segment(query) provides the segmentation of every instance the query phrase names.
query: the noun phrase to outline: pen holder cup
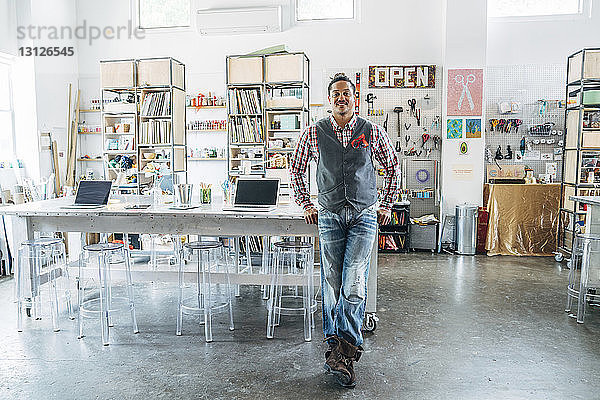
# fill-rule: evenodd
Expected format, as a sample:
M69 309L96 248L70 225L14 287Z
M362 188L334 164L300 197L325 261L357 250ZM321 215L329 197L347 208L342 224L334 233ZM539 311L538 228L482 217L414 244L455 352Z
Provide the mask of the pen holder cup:
M211 202L211 188L202 188L201 191L201 200L202 204L210 204Z
M175 187L177 204L183 206L190 205L192 200L193 190L193 184L177 184Z

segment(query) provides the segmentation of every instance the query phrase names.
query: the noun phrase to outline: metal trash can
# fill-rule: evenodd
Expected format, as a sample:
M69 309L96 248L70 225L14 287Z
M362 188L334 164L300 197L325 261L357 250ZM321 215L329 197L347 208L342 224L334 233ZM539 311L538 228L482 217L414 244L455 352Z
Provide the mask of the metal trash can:
M463 255L476 255L478 206L476 205L464 203L466 204L457 205L455 209L455 230L456 252Z

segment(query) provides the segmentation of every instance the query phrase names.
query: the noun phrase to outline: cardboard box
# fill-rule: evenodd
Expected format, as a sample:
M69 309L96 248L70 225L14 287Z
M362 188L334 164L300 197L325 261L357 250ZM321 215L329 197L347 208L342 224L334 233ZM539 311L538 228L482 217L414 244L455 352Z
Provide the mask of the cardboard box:
M308 63L305 58L304 54L284 54L280 55L270 55L265 57L266 82L272 82L303 81L308 81Z
M138 86L165 86L172 85L183 88L184 84L184 66L167 57L163 59L143 59L138 61Z
M128 60L124 61L106 61L100 63L101 85L104 88L127 88L135 86L134 74L135 68L134 60Z
M231 57L227 59L229 64L228 77L228 83L231 84L254 83L262 83L263 79L263 57Z

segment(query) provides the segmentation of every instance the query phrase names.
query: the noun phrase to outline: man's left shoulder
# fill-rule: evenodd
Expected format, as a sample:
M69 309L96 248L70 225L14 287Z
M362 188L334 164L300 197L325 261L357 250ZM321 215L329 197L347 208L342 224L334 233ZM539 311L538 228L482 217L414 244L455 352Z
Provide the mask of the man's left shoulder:
M372 132L374 131L378 133L379 134L387 134L387 133L383 126L380 125L376 123L369 121L369 122L371 126L371 130Z

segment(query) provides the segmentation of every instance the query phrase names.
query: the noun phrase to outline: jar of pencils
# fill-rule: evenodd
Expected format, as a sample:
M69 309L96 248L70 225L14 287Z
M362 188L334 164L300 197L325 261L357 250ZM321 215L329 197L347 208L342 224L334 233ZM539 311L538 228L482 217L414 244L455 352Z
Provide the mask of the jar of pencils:
M201 184L200 190L201 198L201 203L204 204L210 204L212 200L211 189L211 185L209 184L210 185Z

